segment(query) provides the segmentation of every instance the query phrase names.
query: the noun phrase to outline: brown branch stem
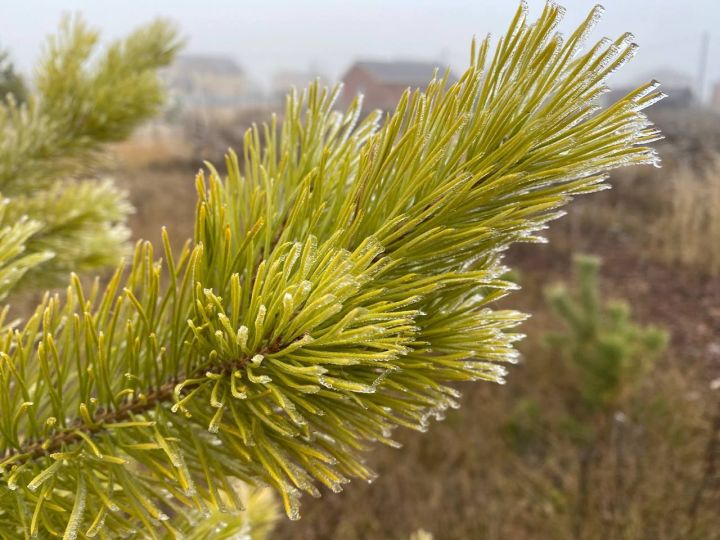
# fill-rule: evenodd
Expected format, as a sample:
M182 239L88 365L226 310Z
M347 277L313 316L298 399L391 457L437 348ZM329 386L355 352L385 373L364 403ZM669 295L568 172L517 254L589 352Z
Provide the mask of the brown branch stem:
M189 376L175 378L147 393L126 401L117 408L112 410L103 410L96 412L92 419L92 423L84 423L80 420L77 425L60 430L44 440L20 446L5 453L2 457L1 462L16 456L15 462L22 462L50 455L61 450L68 445L80 442L83 434L88 435L93 435L106 430L108 425L119 423L130 420L135 416L147 413L164 403L174 402L175 387L184 379L201 378L208 372L227 375L246 366L252 356L243 356L221 365L203 369L199 369ZM258 354L265 355L272 354L281 350L285 347L277 342L259 349Z

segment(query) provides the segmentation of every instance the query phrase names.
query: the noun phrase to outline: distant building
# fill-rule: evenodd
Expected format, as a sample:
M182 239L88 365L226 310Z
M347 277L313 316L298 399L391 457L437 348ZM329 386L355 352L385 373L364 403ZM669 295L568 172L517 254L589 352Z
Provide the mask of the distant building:
M173 64L164 71L163 77L169 88L172 99L181 110L191 113L202 111L213 116L224 113L232 113L244 108L255 106L262 100L262 95L255 85L251 82L235 60L227 56L190 54L179 56Z
M372 109L393 110L402 94L407 88L424 88L431 79L436 67L440 76L444 75L446 68L435 63L429 62L405 61L358 61L352 65L342 78L344 89L342 97L344 106L349 104L359 92L364 95L364 108L368 110ZM457 81L455 77L450 75L451 82Z
M668 96L653 106L659 108L676 108L674 109L688 108L696 104L697 100L696 95L692 88L688 87L673 87L663 86L662 91Z
M652 76L639 78L636 83L626 86L614 87L610 93L603 95L601 104L606 105L615 102L645 83L654 79L660 82L660 86L658 90L667 96L653 106L653 111L664 109L685 109L698 105L695 80L689 75L669 69L661 69L653 71Z

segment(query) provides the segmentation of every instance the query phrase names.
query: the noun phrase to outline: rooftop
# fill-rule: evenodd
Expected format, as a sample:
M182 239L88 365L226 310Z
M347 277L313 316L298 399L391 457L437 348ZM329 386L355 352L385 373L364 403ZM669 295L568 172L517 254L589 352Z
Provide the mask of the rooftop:
M353 66L364 70L370 74L376 81L383 84L402 85L417 87L425 86L432 77L434 71L437 69L441 77L447 68L432 62L408 61L358 61ZM450 81L453 82L457 79L450 73Z

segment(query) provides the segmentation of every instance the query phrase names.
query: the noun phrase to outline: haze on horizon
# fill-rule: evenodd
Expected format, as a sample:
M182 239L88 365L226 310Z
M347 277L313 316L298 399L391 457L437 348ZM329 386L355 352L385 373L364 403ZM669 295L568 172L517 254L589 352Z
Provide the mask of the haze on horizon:
M261 3L220 0L197 2L186 0L106 0L101 2L90 0L26 0L22 2L3 0L0 22L0 45L9 49L13 58L22 70L28 71L39 54L48 34L54 32L63 13L79 13L93 26L101 29L104 38L117 37L159 15L174 20L187 40L186 52L230 55L260 84L266 85L274 72L284 69L314 71L336 81L355 59L425 59L443 62L458 71L464 68L471 36L503 33L519 3L512 1L493 2L486 0L396 0L392 2L377 0L353 0L340 3L329 0L267 0ZM622 81L629 82L678 73L695 82L698 74L702 35L706 33L710 39L707 86L720 80L720 3L716 0L639 0L635 1L605 0L606 13L593 37L615 37L626 31L632 31L640 48L637 57L621 72ZM568 32L585 16L594 3L580 0L559 1L568 10L561 31ZM531 16L540 13L544 0L529 0Z

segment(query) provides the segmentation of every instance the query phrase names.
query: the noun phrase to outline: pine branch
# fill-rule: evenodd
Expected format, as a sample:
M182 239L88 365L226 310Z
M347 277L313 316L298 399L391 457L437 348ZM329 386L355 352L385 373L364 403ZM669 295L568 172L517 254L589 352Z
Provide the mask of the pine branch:
M157 78L157 70L172 59L179 45L174 29L164 21L157 21L114 43L94 62L89 61L97 50L98 33L87 28L80 19L64 21L59 35L50 39L45 57L37 68L36 93L21 104L11 95L0 108L0 193L12 202L0 216L0 230L20 219L34 222L33 231L13 251L23 259L14 260L5 255L4 265L23 265L14 272L12 285L16 286L22 274L23 280L44 286L63 282L71 269L80 271L116 264L126 247L128 232L122 225L131 209L124 193L118 191L107 181L101 183L92 179L93 169L100 161L104 144L125 139L136 126L156 113L162 104L163 90ZM7 283L0 286L0 297L10 289Z
M110 180L101 181L95 180L71 181L66 180L57 182L48 188L27 195L13 197L4 216L0 216L0 227L4 223L11 224L23 219L32 221L37 224L32 235L24 240L24 250L29 253L44 253L50 255L25 276L25 281L38 285L52 286L64 282L71 271L84 271L116 265L122 254L128 251L126 247L130 232L124 223L127 216L132 210L125 194L117 189Z
M52 254L39 251L32 253L26 253L25 248L27 242L41 227L41 223L30 221L23 217L5 224L10 200L0 200L0 300L4 299L22 277L31 269L51 258ZM0 328L1 330L4 317L0 317Z
M654 84L645 85L606 109L595 107L606 77L635 51L627 35L580 52L581 43L599 15L598 7L566 42L554 32L562 10L549 3L538 20L530 25L522 6L491 58L488 39L472 48L470 67L456 84L436 77L424 92L407 92L380 127L376 113L357 125L360 101L341 114L332 108L336 93L314 85L301 96L289 96L282 126L275 119L246 133L242 166L231 152L224 179L211 167L199 176L194 241L175 257L165 232L163 261L155 259L152 244L139 244L129 268L120 268L103 291L97 285L87 292L75 277L63 298L49 295L23 327L0 338L0 533L11 536L49 531L71 538L101 534L130 537L139 528L148 537L175 536L197 517L190 511L212 509L233 514L242 507L231 479L270 484L280 492L289 517L297 518L299 491L318 496L318 482L337 492L351 478L373 479L374 475L363 462L363 453L374 441L394 445L392 430L400 425L425 432L431 418L441 418L448 407L458 407L455 382L481 379L502 382L506 363L516 361L514 328L525 315L489 307L515 287L503 279L502 252L515 241L537 241L537 234L573 196L602 189L606 171L620 166L657 161L647 144L658 137L641 111L660 97Z
M37 91L24 106L18 106L12 100L0 109L0 131L3 135L0 151L0 190L6 197L25 194L32 190L48 186L59 178L81 176L95 163L103 144L124 140L138 124L157 113L163 101L163 89L157 78L156 71L171 61L179 47L175 30L166 22L160 20L138 30L126 38L112 43L94 63L90 63L91 56L96 52L99 33L88 28L81 19L65 18L58 35L49 39L44 57L39 63L34 86Z
M84 439L84 435L90 435L101 431L111 424L117 424L130 420L136 415L146 414L162 403L172 401L176 386L182 382L181 380L171 380L148 394L137 399L125 401L121 406L114 410L96 410L94 415L92 424L84 424L81 419L77 419L76 426L63 430L59 430L41 442L36 442L19 448L16 454L22 455L22 459L16 462L50 455L70 444L80 442ZM210 374L230 377L234 373L245 368L251 359L243 357L205 371L199 371L183 378L193 379L206 377ZM261 349L258 354L265 356L278 353L282 348L279 344Z

